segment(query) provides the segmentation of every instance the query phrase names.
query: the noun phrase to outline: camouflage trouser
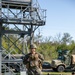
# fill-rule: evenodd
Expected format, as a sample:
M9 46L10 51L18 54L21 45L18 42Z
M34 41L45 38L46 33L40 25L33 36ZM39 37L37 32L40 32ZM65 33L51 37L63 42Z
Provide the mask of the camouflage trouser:
M27 72L28 75L42 75L42 74L40 69L29 69Z

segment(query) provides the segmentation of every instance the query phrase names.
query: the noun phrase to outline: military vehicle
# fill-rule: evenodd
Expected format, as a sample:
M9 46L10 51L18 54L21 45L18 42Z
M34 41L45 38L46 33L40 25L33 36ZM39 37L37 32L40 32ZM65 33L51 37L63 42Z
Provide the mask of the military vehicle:
M75 70L75 54L70 55L72 54L70 54L70 50L58 50L58 58L53 60L52 59L51 66L54 71L62 72L66 70L70 71Z

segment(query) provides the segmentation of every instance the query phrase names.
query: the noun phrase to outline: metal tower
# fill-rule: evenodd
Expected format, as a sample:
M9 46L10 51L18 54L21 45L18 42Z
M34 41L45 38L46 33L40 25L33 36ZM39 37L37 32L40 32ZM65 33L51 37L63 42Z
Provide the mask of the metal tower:
M16 53L14 54L18 53L15 51L18 50L18 52L19 54L24 53L25 48L24 47L24 41L27 35L28 36L30 37L30 44L34 43L33 42L33 38L35 30L40 26L41 26L45 25L46 17L46 10L40 8L39 4L37 0L0 0L0 61L1 59L0 64L0 75L1 75L1 66L2 62L6 59L2 60L2 53L6 51L7 55L10 53L11 54ZM7 39L5 40L9 40L5 42L7 42L7 47L8 45L7 49L4 45L3 47L3 42L2 38ZM13 41L9 38L13 36L17 38L15 39L13 39ZM22 45L23 43L22 48L19 48L19 41ZM12 47L13 45L16 49L17 50L12 49ZM10 61L5 61L8 62ZM22 44L21 42L22 40Z

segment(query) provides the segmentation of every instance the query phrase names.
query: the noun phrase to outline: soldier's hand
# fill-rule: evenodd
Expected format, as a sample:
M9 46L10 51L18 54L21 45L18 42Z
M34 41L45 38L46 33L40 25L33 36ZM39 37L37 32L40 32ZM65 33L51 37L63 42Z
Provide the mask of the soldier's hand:
M35 59L38 59L39 58L37 53L36 55L35 53Z

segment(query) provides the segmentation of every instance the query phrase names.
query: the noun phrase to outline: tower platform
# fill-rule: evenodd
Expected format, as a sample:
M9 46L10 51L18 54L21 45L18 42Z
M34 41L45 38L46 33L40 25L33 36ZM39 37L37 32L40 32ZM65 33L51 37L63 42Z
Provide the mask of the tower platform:
M5 5L9 4L9 8L15 9L18 8L16 9L21 9L21 7L24 8L31 5L31 0L2 0L2 6L3 8L7 8L7 6Z

